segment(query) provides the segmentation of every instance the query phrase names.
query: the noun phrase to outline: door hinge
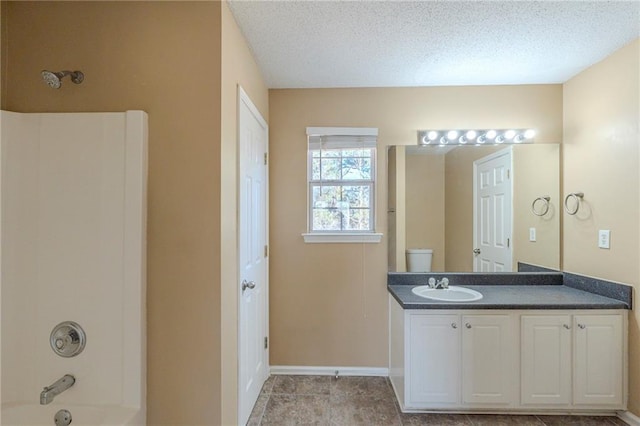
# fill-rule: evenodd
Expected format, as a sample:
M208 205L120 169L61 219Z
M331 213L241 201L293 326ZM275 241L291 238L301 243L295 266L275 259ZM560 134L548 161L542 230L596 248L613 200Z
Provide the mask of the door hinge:
M264 349L268 349L268 337L264 337Z
M510 169L507 169L507 179L510 179Z
M268 153L265 152L264 155L264 165L267 165L268 163Z
M268 245L265 245L264 248L264 256L265 258L268 257L269 252Z
M511 247L510 246L510 240L511 239L507 238L507 248Z

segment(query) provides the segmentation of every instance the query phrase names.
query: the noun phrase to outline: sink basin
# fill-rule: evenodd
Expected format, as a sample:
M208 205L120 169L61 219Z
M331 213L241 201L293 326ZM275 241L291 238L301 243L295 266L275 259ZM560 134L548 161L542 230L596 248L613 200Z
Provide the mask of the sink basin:
M456 302L467 302L479 300L483 298L482 294L474 290L462 287L450 286L446 289L438 289L432 288L427 285L422 286L413 287L412 292L418 296L434 300Z

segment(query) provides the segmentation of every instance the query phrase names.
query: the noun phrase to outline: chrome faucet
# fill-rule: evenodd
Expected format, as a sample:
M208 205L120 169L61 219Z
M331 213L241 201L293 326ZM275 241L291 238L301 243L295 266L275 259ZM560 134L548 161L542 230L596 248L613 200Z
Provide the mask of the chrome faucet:
M440 280L436 282L436 279L432 277L428 279L428 284L430 288L439 289L437 288L443 289L447 289L449 286L449 282L448 278L444 277Z
M44 387L40 395L40 404L45 405L51 403L56 396L68 389L75 383L75 379L73 375L66 374L61 378L48 387Z

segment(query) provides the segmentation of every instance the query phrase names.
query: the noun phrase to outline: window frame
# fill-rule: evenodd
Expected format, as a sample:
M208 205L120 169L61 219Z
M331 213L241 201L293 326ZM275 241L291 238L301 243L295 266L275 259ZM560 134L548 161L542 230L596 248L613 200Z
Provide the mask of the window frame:
M379 243L383 234L375 231L376 227L377 173L377 153L377 144L378 128L307 127L307 232L302 234L306 243L327 243L331 242L344 243ZM365 147L373 149L370 157L371 165L370 180L320 179L313 179L313 154L315 150L311 148L313 138L332 137L352 137L356 139L360 137L370 137L375 139L375 144ZM353 186L364 186L369 187L369 195L370 229L366 230L313 230L313 191L315 187L330 186L340 186L338 187ZM337 143L339 149L349 149L348 142L343 146ZM359 149L354 144L353 149Z

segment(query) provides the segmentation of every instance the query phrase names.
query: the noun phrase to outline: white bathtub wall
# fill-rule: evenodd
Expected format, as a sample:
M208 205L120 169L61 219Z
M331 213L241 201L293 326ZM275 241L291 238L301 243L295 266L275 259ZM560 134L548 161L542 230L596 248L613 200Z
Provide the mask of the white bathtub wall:
M2 113L2 157L3 161L2 208L3 217L2 254L2 402L37 402L42 388L68 373L76 377L76 385L57 397L55 401L82 404L99 404L144 406L145 377L144 348L144 260L146 185L146 114L140 111L124 113L38 114ZM49 335L54 325L67 320L78 322L87 333L87 344L83 353L73 358L62 358L54 354L49 345ZM8 130L7 120L17 125Z
M37 306L34 302L37 289L37 272L34 266L34 256L37 246L37 186L38 172L33 163L38 159L39 132L37 115L2 112L1 117L2 196L2 309L1 313L2 339L2 369L1 373L2 387L2 402L25 400L37 385L35 370L37 364L35 348L35 339L36 327L31 325L37 323Z

